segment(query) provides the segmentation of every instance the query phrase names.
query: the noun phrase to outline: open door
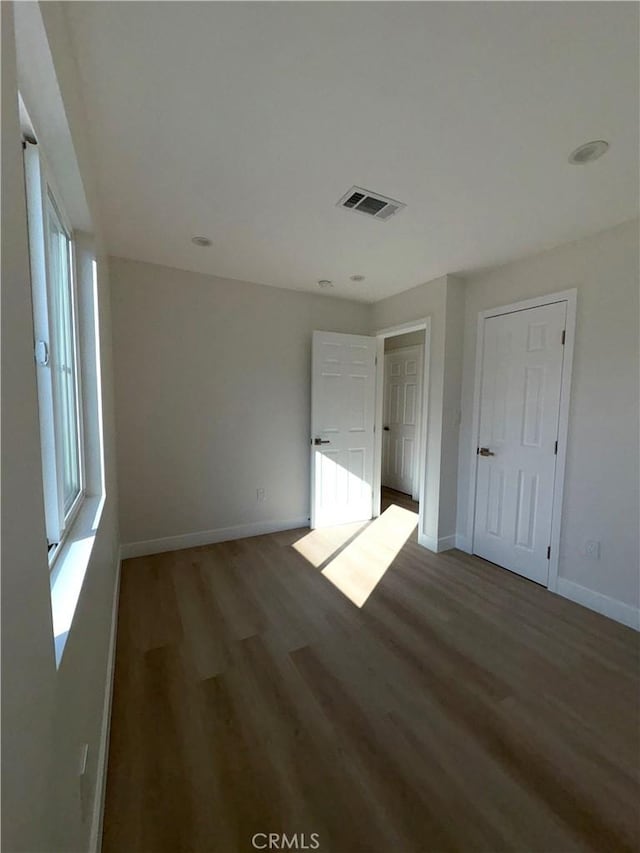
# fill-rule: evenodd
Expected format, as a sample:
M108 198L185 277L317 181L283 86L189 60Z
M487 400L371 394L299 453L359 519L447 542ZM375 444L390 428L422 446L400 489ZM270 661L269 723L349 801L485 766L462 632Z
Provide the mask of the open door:
M312 349L311 466L311 528L371 519L373 508L376 337L314 331Z
M382 474L382 485L412 496L414 501L419 500L418 440L420 415L422 410L422 370L424 358L424 345L417 345L393 350L385 354L384 363Z

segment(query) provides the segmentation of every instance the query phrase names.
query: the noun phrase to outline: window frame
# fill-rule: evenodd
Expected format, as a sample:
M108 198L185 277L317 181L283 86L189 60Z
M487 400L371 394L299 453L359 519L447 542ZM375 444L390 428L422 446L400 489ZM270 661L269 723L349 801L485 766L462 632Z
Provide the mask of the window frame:
M34 332L34 356L36 367L41 446L45 519L49 567L51 571L87 495L84 423L83 419L82 370L80 355L80 343L77 261L73 231L43 153L37 143L24 141L24 159ZM78 491L69 507L65 511L63 444L64 436L60 381L53 368L56 363L59 340L55 330L56 286L52 269L50 215L55 217L67 243L68 284L70 299L75 404L74 409L78 464Z
M64 516L64 529L69 528L86 494L84 451L83 410L81 370L79 346L78 303L75 243L72 230L58 203L49 182L46 204L50 204L67 241L67 258L69 274L69 287L71 299L71 322L73 333L72 345L74 369L75 411L75 420L78 462L78 491L67 511L63 495L60 502ZM62 418L60 394L58 390L54 402L57 407L53 417L60 431ZM63 468L61 437L57 435L57 466ZM48 278L47 285L52 290L52 283Z

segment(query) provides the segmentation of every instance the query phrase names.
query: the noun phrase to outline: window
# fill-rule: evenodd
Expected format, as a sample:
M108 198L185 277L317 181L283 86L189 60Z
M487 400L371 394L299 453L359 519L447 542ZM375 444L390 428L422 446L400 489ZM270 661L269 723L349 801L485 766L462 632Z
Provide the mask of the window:
M46 528L51 564L82 502L84 490L81 393L78 351L77 312L74 266L74 247L71 233L58 198L51 184L42 155L37 145L27 142L25 146L25 159L36 364L41 440Z

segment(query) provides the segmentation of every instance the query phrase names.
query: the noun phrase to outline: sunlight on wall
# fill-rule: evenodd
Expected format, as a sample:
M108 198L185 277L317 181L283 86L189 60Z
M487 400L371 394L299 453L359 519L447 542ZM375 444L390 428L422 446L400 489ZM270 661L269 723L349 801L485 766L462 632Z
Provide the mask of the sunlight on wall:
M76 611L105 503L105 479L100 347L97 264L94 257L92 265L93 316L95 343L96 418L97 434L87 431L85 448L88 458L97 463L97 467L92 466L87 470L95 472L87 475L87 489L86 498L70 530L50 575L55 657L59 668Z
M412 536L418 525L418 514L392 504L381 516L370 523L351 524L311 531L292 546L316 568L325 564L321 573L358 607L363 606L408 539ZM326 560L337 552L336 556L327 563Z
M54 638L56 649L56 659L61 658L65 642L72 623L94 541L95 534L78 539L71 543L65 557L63 570L59 571L52 585L52 609Z

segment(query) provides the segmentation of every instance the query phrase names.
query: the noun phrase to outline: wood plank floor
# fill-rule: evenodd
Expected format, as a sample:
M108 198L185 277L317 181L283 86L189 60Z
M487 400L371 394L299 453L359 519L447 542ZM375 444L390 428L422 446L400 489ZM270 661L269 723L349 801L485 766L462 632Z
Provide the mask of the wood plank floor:
M383 511L393 504L412 511L418 514L419 504L412 500L411 496L401 492L383 486L381 490L381 510Z
M327 531L292 531L128 561L123 564L103 849L104 853L252 852L251 836L262 833L318 834L321 853L446 853L453 851L556 853L638 851L638 636L634 632L479 559L454 550L436 556L418 546L413 532L406 541L409 507L398 508L387 493L387 522L397 512L399 543L392 526L352 525ZM340 567L365 584L369 557L378 581L359 608L338 588Z

